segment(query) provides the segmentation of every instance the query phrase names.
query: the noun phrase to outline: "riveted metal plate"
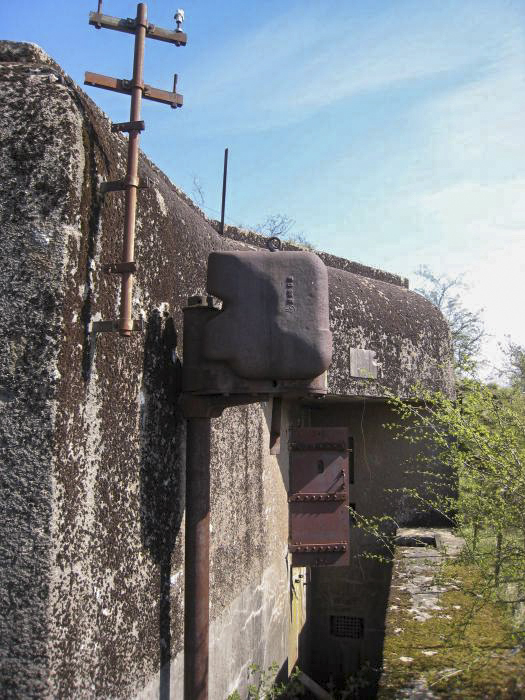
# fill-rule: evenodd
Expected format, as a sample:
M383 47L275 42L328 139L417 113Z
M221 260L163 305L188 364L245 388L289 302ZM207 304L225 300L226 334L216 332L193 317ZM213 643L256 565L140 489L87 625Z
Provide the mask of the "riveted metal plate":
M348 465L349 445L348 429L343 427L297 428L290 431L290 452L289 527L289 548L294 566L348 565L350 526L348 485L349 481Z
M306 545L300 544L293 544L289 545L289 548L292 553L303 553L307 552L312 553L321 552L319 553L334 552L345 552L347 548L347 544L342 542L340 543L318 544L310 544Z

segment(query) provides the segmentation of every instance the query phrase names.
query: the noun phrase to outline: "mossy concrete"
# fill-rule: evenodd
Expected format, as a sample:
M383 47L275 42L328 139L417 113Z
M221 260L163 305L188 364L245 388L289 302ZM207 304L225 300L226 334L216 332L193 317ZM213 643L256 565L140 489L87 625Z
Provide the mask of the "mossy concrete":
M480 582L475 567L458 557L463 542L447 530L418 530L410 532L416 538L423 534L435 534L437 547L398 547L395 556L387 616L383 666L378 695L379 700L406 698L423 700L457 698L469 700L486 699L516 699L525 697L525 653L513 637L509 610L479 594Z
M119 277L103 273L103 264L120 260L124 198L118 193L100 195L100 182L122 178L125 169L127 137L111 133L109 120L50 57L34 45L0 41L0 80L3 95L0 125L0 215L3 249L0 261L1 341L0 393L3 517L1 523L1 682L6 697L151 697L170 692L179 698L182 636L185 425L179 406L183 307L189 295L205 293L207 257L212 250L250 249L253 243L219 235L192 202L142 154L138 173L153 185L139 194L133 316L144 320L145 330L126 339L110 333L90 334L91 323L118 317ZM212 440L211 695L218 698L244 681L246 664L287 663L289 619L287 460L286 445L289 407L285 407L282 454L269 456L269 405L228 409L214 424ZM331 269L331 326L337 348L328 379L330 395L344 401L357 395L383 397L387 389L406 394L414 378L449 391L448 337L444 321L432 307L394 278L349 265L347 269ZM376 350L383 368L380 381L354 380L349 373L349 349L355 346ZM232 651L227 665L212 656L223 647Z

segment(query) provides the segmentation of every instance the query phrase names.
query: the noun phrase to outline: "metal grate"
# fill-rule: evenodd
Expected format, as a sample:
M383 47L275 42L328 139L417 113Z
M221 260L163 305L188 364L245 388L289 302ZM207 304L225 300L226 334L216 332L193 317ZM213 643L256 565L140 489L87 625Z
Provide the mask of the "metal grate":
M359 639L363 638L364 632L364 618L340 615L332 615L330 618L330 634L334 636L353 639Z

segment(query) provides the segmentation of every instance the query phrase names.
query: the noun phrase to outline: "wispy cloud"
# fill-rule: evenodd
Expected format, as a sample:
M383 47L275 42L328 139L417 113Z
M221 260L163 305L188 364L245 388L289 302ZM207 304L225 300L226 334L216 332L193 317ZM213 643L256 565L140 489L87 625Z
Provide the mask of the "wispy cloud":
M438 4L406 2L396 4L370 22L365 15L356 16L350 3L326 3L314 13L294 9L277 16L260 28L226 45L213 45L205 61L190 67L185 79L188 104L198 113L208 108L217 116L217 127L227 129L263 129L292 123L327 105L365 92L483 64L487 56L499 50L493 35L493 15L483 12L480 3Z
M482 75L467 84L428 100L423 106L419 115L421 129L425 128L428 135L428 145L427 154L435 166L447 172L450 176L455 168L457 177L462 169L464 173L475 174L483 181L517 172L513 164L519 165L518 173L521 169L525 144L525 131L523 127L523 115L525 111L525 34L523 29L510 29L499 37L498 51L493 54Z

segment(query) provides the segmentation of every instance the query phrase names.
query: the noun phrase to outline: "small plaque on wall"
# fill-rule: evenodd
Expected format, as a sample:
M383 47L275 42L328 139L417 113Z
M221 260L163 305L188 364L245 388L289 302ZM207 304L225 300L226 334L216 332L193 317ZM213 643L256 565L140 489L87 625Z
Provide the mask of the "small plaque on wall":
M377 379L378 375L378 368L375 351L371 350L355 348L350 348L350 373L352 377L364 379Z

